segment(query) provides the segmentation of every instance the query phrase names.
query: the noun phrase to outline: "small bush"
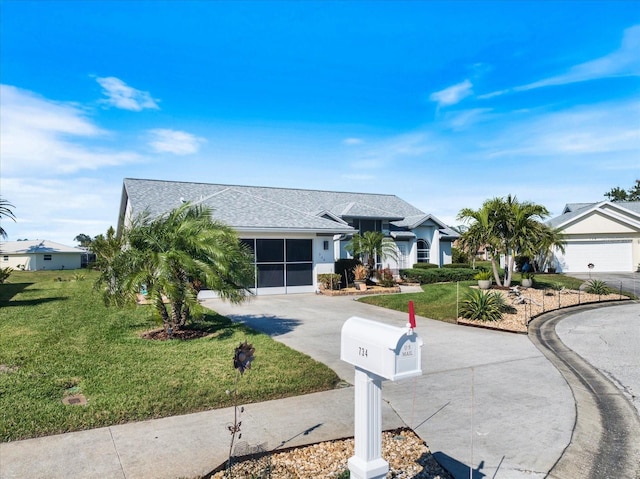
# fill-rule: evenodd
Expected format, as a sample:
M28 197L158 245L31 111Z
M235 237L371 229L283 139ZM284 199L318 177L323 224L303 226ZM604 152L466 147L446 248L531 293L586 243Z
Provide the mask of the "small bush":
M460 310L460 314L463 318L475 320L488 321L498 321L502 319L502 315L506 305L503 296L496 291L483 292L482 290L472 289L464 297Z
M464 251L458 248L454 247L452 247L451 251L453 264L454 263L468 263L470 260L470 255L468 254Z
M443 268L464 268L468 269L471 268L471 265L467 263L450 263L452 264L447 264L443 265Z
M328 273L324 274L318 274L317 279L319 285L325 289L330 290L339 289L342 281L342 275L334 273Z
M401 277L407 282L416 282L422 284L427 284L443 282L451 282L472 280L477 271L470 269L455 268L447 269L443 268L431 269L420 269L417 268L413 269L400 270Z
M413 265L414 270L415 269L435 269L439 268L439 266L435 264L431 263L417 263Z
M612 291L608 287L604 281L594 279L589 281L586 290L587 293L601 295L608 295Z
M389 268L386 268L381 270L376 271L376 277L380 286L385 287L392 287L396 284L393 275L393 274Z

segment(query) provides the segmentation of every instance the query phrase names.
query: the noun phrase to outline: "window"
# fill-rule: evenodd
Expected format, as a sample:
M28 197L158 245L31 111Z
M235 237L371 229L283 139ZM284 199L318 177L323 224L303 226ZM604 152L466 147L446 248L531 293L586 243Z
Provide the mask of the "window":
M46 261L51 261L52 259L52 255L50 254L44 254L44 258L42 258Z
M7 261L9 260L9 256L8 255L4 255L3 257L3 261Z
M383 230L382 220L355 219L351 222L349 222L350 226L355 227L361 235L368 231L377 231L379 232Z
M417 240L417 259L418 263L430 263L430 246L428 242L422 239Z

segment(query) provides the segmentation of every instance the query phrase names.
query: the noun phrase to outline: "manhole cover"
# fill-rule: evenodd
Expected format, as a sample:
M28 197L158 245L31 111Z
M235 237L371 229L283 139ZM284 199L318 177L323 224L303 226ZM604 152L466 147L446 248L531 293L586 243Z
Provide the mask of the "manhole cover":
M62 399L62 403L66 405L85 405L87 404L87 400L85 396L81 394L73 394L75 395L70 395L66 396Z

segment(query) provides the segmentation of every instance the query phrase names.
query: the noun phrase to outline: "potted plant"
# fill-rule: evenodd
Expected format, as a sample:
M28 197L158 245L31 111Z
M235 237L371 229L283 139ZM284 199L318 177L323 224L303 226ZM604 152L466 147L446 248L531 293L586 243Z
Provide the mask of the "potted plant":
M492 279L492 272L487 270L488 271L481 271L477 273L474 277L478 282L478 287L481 289L488 289L491 287Z
M533 283L534 274L531 272L523 272L521 276L521 285L526 288L528 288L532 287Z
M354 283L357 289L364 291L366 290L366 281L368 274L367 267L362 264L358 264L354 269Z

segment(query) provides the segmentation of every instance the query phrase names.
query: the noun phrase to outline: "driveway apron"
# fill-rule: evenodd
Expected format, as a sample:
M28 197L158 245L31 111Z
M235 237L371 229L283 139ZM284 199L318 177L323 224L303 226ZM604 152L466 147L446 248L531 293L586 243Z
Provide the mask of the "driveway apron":
M457 478L543 478L556 462L569 442L575 420L575 407L571 391L558 371L529 340L528 336L459 326L423 318L417 318L417 332L424 342L422 353L423 376L396 382L383 381L383 398L398 414L429 446L436 459ZM406 314L372 306L355 301L352 297L332 297L310 294L283 296L261 296L241 305L233 305L218 299L207 300L204 306L270 335L275 339L329 366L345 381L353 384L354 368L340 360L340 334L343 323L351 316L358 316L404 327L408 319Z

